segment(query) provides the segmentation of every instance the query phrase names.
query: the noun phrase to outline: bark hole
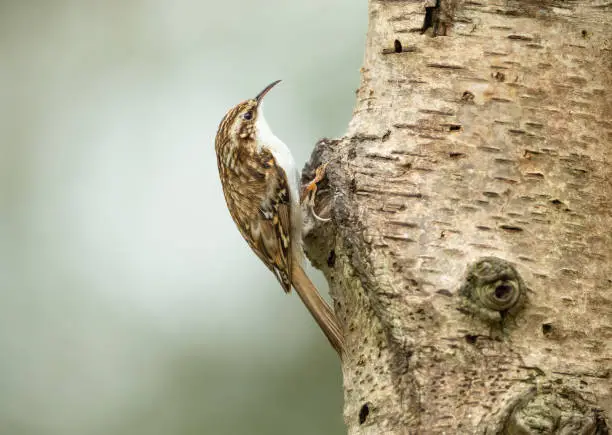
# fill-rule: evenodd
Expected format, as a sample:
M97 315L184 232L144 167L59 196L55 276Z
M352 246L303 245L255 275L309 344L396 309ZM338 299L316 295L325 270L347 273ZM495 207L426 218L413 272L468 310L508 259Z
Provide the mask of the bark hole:
M468 103L474 102L475 96L472 92L466 90L466 91L463 92L461 100Z
M368 403L365 403L361 408L359 414L359 424L361 425L365 423L369 414L369 407Z
M397 39L395 39L391 48L387 47L383 48L382 54L386 55L391 54L406 53L408 52L413 53L418 51L417 46L405 46ZM383 141L389 137L382 137Z
M499 71L498 71L494 73L493 72L492 77L496 80L502 82L506 81L505 80L505 74Z
M466 342L469 344L476 344L477 340L477 335L466 334L465 337Z
M422 30L421 28L421 33L425 33L428 29L434 27L434 22L436 18L436 12L440 5L440 0L436 0L435 6L425 7L425 15ZM434 34L435 37L435 31Z
M395 39L394 44L394 49L395 53L401 53L403 49L402 46L401 42L397 39Z
M596 410L595 412L596 424L596 428L595 435L609 435L610 432L609 429L606 419L603 414L600 410Z
M505 284L501 284L496 287L495 292L495 297L498 299L505 299L508 295L513 289L512 286Z
M332 249L329 254L327 260L327 265L331 268L333 268L335 265L335 258L336 260L335 250Z

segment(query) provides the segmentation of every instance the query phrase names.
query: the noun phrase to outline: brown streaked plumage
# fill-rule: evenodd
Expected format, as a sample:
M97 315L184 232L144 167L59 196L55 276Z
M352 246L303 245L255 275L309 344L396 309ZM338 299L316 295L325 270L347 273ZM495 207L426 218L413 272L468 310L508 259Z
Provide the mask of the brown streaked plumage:
M275 275L286 293L293 286L335 349L340 353L342 349L342 334L332 310L321 297L316 288L302 269L301 226L301 215L299 200L297 171L288 148L272 133L264 119L261 107L263 98L278 81L272 83L254 98L242 102L230 109L220 123L215 142L218 166L225 199L231 215L242 235L254 252Z

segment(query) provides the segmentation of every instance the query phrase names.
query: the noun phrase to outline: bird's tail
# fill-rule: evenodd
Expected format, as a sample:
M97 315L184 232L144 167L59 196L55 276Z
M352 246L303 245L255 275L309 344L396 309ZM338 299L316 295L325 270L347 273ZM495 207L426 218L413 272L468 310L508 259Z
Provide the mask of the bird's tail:
M331 308L321 296L317 289L306 274L301 265L294 263L292 273L292 279L293 285L304 304L311 314L337 353L342 357L343 341L343 334L340 328L336 317Z

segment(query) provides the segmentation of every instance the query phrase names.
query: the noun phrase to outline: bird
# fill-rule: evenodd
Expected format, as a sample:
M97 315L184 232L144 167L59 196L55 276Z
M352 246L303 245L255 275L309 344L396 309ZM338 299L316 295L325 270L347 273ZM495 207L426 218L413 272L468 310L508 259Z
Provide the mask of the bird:
M263 98L281 81L276 79L253 98L240 102L226 113L219 125L215 140L215 149L222 188L227 207L242 236L257 256L274 275L287 294L293 287L337 353L342 357L343 335L334 312L322 297L303 269L302 224L299 189L299 174L290 149L272 131L263 114Z

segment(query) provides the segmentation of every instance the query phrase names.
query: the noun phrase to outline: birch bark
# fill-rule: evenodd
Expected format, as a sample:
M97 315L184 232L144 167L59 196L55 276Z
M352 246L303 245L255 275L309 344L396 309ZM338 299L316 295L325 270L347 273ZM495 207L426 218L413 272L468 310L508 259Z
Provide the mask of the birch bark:
M354 115L344 138L319 141L303 174L306 181L320 164L328 162L326 179L318 186L317 214L333 218L327 224L309 217L305 235L307 254L328 278L336 311L346 334L346 352L343 362L345 397L344 415L349 434L608 434L612 409L612 96L612 5L605 0L545 1L490 0L426 2L393 0L370 0L368 37Z

